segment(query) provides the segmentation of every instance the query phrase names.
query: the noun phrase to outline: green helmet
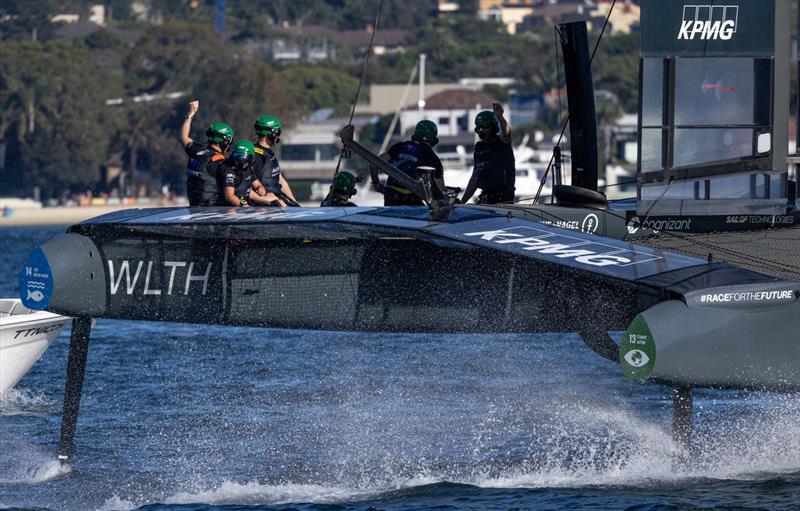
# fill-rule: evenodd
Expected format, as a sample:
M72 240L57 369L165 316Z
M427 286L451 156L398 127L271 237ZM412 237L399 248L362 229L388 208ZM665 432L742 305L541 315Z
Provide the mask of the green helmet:
M249 166L254 161L255 149L253 143L248 140L240 140L235 143L231 156L234 164L238 169L243 169Z
M268 115L259 117L255 122L254 127L256 134L262 136L271 136L276 137L281 134L282 124L275 116Z
M219 144L226 147L231 143L234 133L231 127L225 123L217 122L212 124L207 128L206 133L209 142Z
M499 123L497 117L493 111L485 110L478 113L475 119L475 126L478 127L492 126L497 127Z
M430 143L431 146L435 146L439 141L437 137L438 133L438 129L435 123L429 120L422 120L416 124L415 130L411 140L418 141L424 141Z
M338 173L334 179L333 186L334 191L339 193L353 195L355 191L354 188L356 183L356 179L352 173L345 171Z

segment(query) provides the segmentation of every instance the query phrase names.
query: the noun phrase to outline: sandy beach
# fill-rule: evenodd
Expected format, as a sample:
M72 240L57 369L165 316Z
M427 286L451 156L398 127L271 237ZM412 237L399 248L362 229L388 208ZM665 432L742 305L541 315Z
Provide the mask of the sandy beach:
M64 206L29 209L20 208L13 211L10 216L0 216L0 229L6 227L47 226L69 225L81 222L90 218L109 213L123 209L153 207L159 207L159 204L147 205L135 205L93 206Z

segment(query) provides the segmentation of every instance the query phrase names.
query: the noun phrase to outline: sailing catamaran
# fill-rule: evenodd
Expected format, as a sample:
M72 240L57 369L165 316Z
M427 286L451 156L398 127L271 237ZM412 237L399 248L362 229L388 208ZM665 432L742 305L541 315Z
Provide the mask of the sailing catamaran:
M173 208L121 211L83 222L35 250L20 273L20 290L42 289L41 299L26 306L74 316L59 457L65 462L71 454L92 317L337 330L432 332L580 332L590 349L619 363L625 375L675 386L676 433L686 440L691 423L691 387L702 386L793 391L800 389L800 215L795 205L796 188L787 173L789 90L789 0L752 0L700 5L680 0L642 0L640 151L637 201L610 203L597 190L597 149L589 50L585 23L559 26L565 61L570 118L572 186L554 185L555 205L456 206L452 197L434 201L429 178L413 181L357 143L350 126L340 134L345 147L383 170L424 199L428 207L259 209ZM625 330L619 346L608 334Z

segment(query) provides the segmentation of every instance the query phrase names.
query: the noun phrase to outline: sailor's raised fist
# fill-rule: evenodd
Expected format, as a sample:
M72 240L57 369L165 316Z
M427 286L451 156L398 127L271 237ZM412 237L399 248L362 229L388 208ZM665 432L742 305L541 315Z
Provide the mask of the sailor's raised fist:
M199 109L199 101L197 100L193 100L195 101L191 101L188 105L188 111L187 116L194 116Z

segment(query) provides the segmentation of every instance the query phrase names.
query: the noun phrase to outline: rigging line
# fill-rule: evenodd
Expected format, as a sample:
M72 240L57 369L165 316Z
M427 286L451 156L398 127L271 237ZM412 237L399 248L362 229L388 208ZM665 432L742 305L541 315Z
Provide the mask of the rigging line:
M663 191L660 195L650 206L645 213L645 219L639 224L642 226L646 225L650 217L650 213L653 208L665 195L671 186L674 181L674 177L670 177L666 186ZM625 241L627 237L630 232L628 231L623 235L622 240Z
M598 190L602 189L606 189L614 187L619 187L637 183L637 180L631 180L629 181L625 181L612 184L603 185L598 187ZM521 203L529 200L532 201L536 198L534 197L529 197L525 198L521 198L516 200L512 203L506 203L511 204Z
M589 66L590 70L600 43L602 40L609 21L614 9L617 0L613 0L607 16L605 20L599 36L594 47L590 59ZM555 154L551 156L550 161L546 170L542 177L534 202L538 202L543 187L554 161ZM567 125L569 122L569 113L568 113L561 130L559 137L557 141L557 145L560 145L564 135Z
M411 72L400 102L395 112L391 122L378 153L378 155L383 154L386 150L395 128L401 111L406 104L407 99L410 89L411 84L415 78L419 68L419 63L417 62L412 68Z
M353 120L361 89L367 73L369 59L372 51L375 36L378 30L379 22L384 1L385 0L380 0L377 11L373 28L363 65L362 73L358 84L353 102L348 124L351 125ZM340 153L334 173L334 178L338 175L343 157L343 153ZM332 183L331 188L332 190L333 185Z
M794 266L753 256L714 244L693 239L693 234L680 234L670 231L659 231L658 234L666 238L683 241L689 246L703 247L730 256L779 271L790 271L795 274L798 270ZM621 214L605 209L587 206L585 209L603 212L611 216L627 221L627 217ZM536 211L563 221L568 220L551 212L542 210ZM643 240L657 238L656 234L643 238ZM672 249L668 247L661 250L680 251L677 249ZM623 237L620 241L629 241ZM630 242L637 242L640 240L630 240ZM697 236L705 234L703 233L696 233ZM642 221L639 226L643 226Z
M669 231L661 231L657 233L665 238L683 241L689 246L703 247L717 252L721 254L737 258L743 261L781 272L797 273L797 268L791 265L761 258L740 252L718 245L693 239L692 234L679 234ZM572 220L559 215L550 210L538 209L532 212L525 209L515 210L521 212L527 220L530 216L534 221L542 222L544 216L558 221L568 222ZM596 211L627 221L627 217L616 212L601 208L588 206L584 208L590 211ZM659 250L681 252L678 248L663 247ZM659 237L656 234L641 238L642 241ZM630 243L639 242L640 239L626 240L624 236L620 241L626 241ZM578 232L586 232L579 229ZM705 233L697 233L698 236Z

